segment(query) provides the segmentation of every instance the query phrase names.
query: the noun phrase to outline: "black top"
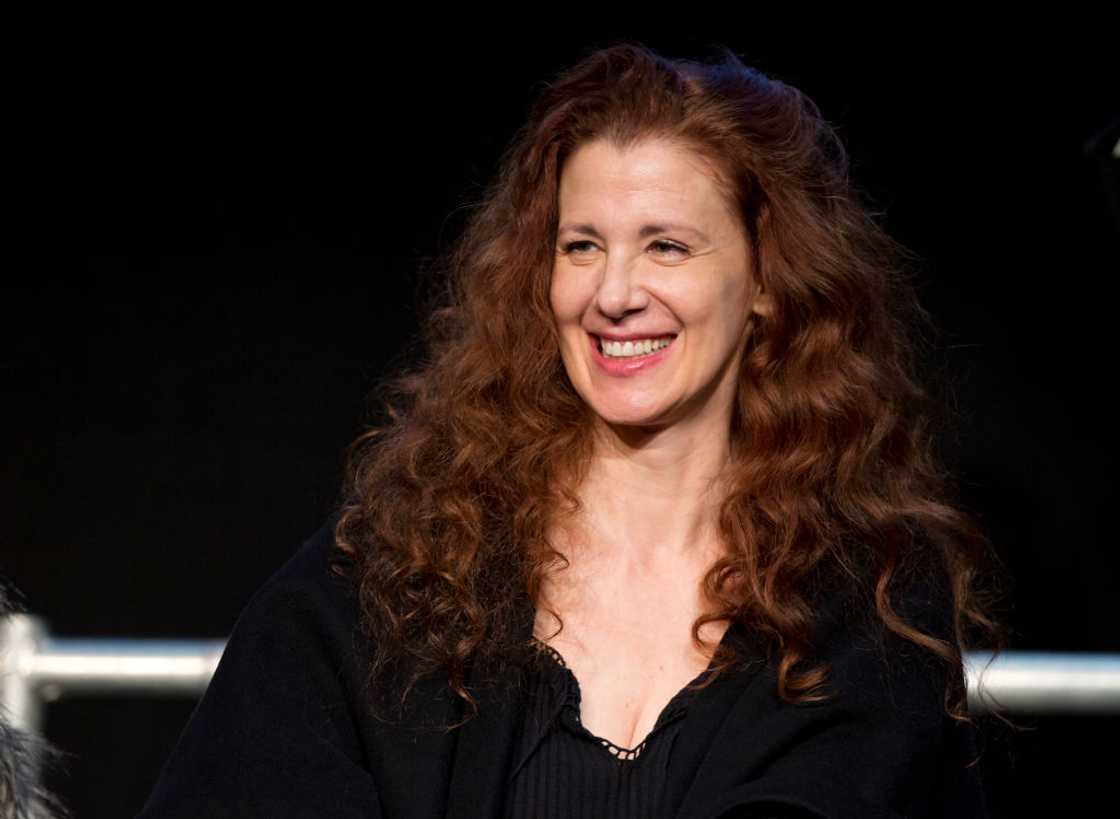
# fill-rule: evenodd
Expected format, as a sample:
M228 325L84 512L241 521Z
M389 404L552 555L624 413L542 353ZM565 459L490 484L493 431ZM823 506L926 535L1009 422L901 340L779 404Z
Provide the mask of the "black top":
M506 807L507 819L549 819L579 816L600 817L631 817L672 816L676 807L668 803L667 785L675 736L688 709L688 701L702 691L691 687L703 679L711 666L683 687L664 707L649 734L635 748L622 748L590 732L581 722L581 691L578 681L557 650L534 638L543 660L530 676L525 717L511 775Z
M467 684L479 703L479 715L451 732L430 728L458 723L468 712L439 674L418 681L408 698L411 710L404 724L381 721L369 713L364 685L370 654L358 627L358 603L350 582L330 573L326 560L333 546L332 519L253 596L235 626L216 672L162 772L141 817L456 817L460 819L503 819L507 808L531 815L573 815L577 810L539 792L541 784L577 797L623 792L627 776L648 776L660 807L642 815L697 819L738 816L867 817L986 817L978 767L965 767L975 757L974 734L945 715L942 702L946 677L941 662L861 616L843 589L832 589L812 602L820 617L814 636L821 659L829 663L835 696L825 704L789 705L777 698L775 662L763 646L733 625L724 636L746 660L736 673L722 675L693 697L673 701L688 710L665 709L658 729L635 759L622 762L599 755L602 788L572 789L571 774L588 768L558 758L567 740L579 740L578 724L568 721L535 723L551 730L533 750L530 688L512 688L470 666ZM931 568L903 587L895 608L923 629L948 637L948 585L945 573ZM532 636L533 611L524 611L524 639ZM605 751L584 738L583 751ZM579 702L570 688L567 702Z

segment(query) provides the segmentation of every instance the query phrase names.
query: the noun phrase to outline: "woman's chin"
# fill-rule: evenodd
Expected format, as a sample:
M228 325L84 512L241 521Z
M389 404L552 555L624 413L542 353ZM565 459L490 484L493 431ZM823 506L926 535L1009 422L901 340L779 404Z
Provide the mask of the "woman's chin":
M602 423L611 428L629 428L656 431L667 426L669 422L664 412L645 410L619 410L617 411L598 411L598 416Z

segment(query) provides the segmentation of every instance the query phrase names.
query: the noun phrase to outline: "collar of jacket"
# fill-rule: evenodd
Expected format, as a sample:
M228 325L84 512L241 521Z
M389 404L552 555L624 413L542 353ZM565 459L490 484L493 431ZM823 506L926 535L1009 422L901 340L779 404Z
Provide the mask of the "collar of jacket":
M516 732L526 704L524 686L518 684L517 669L507 669L499 678L485 675L479 663L471 662L467 677L468 688L478 700L479 711L476 716L453 732L454 750L448 796L447 819L482 819L487 816L497 819L503 815L506 795L506 777L517 742ZM531 635L535 612L530 604L519 606L518 635L527 641ZM460 711L465 714L467 708L460 702Z

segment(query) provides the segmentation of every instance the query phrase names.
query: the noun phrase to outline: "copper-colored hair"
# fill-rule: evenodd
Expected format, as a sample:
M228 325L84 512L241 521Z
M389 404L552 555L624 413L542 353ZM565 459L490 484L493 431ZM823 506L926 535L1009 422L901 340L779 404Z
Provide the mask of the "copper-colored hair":
M813 662L811 588L823 569L839 569L867 589L866 604L889 630L931 651L949 666L945 706L956 719L968 719L960 661L972 638L997 651L1007 638L993 611L995 553L969 516L952 502L952 483L933 446L944 408L922 384L930 323L911 285L914 255L886 234L849 179L847 155L834 129L804 93L745 65L726 48L710 63L666 59L641 44L623 42L591 53L544 88L501 163L499 173L441 266L449 288L427 317L423 360L416 369L382 383L389 421L356 440L336 540L358 583L363 621L374 655L370 673L410 656L412 681L442 667L455 694L477 707L464 682L469 659L518 657L516 612L538 599L542 573L564 559L545 536L556 513L578 507L576 491L592 456L592 413L567 379L548 297L558 215L558 181L565 158L589 139L608 139L622 148L648 136L669 139L709 160L745 227L763 289L773 298L773 313L755 318L744 352L731 432L734 482L720 509L719 531L729 550L704 577L705 591L719 605L693 623L694 642L704 622L734 618L779 650L778 691L791 702L820 700L829 669ZM891 602L896 579L933 557L950 581L946 634L932 635L904 619ZM735 658L722 646L714 666L717 675Z

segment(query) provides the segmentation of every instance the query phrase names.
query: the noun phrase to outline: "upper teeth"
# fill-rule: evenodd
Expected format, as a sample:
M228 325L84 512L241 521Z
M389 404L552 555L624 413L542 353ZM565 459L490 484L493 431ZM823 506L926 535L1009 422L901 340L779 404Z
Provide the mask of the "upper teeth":
M673 336L621 342L604 339L600 340L602 350L604 355L613 357L643 355L664 348L672 342Z

